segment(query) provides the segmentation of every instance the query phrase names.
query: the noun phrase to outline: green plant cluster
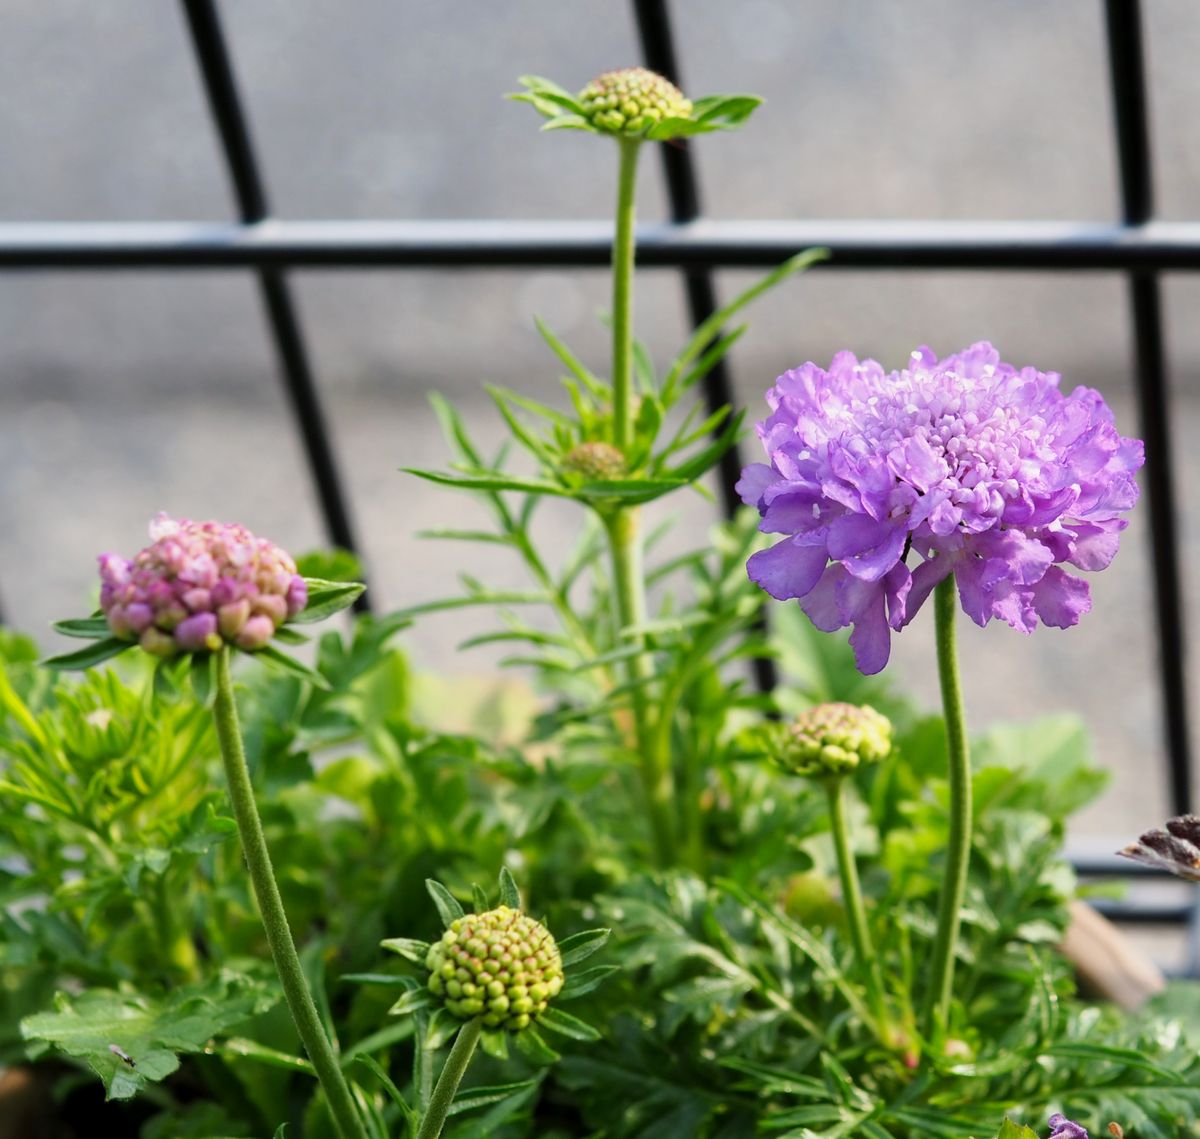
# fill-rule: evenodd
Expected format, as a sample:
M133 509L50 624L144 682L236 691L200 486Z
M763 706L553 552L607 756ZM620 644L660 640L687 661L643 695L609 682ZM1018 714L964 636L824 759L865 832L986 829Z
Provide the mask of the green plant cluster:
M944 717L920 712L884 678L860 676L844 638L818 633L793 606L770 613L744 567L764 540L750 511L679 549L668 519L643 515L645 505L703 482L741 430L731 408L702 411L691 390L742 335L726 326L753 299L821 257L802 253L707 320L661 373L629 332L633 151L643 138L620 137L622 175L611 367L590 367L539 325L563 372L568 408L493 389L512 443L488 458L449 403L433 400L453 454L453 470L414 473L483 502L492 526L430 535L511 553L528 571L529 589L503 592L468 574L459 593L385 616L356 615L301 650L310 664L273 649L239 665L235 703L253 794L307 986L364 1136L469 1139L985 1139L1026 1139L1059 1110L1094 1129L1118 1120L1132 1139L1182 1139L1200 1124L1200 996L1182 983L1135 1015L1080 1000L1059 947L1077 886L1060 853L1066 819L1104 787L1081 726L1069 717L996 727L972 740L970 841L946 1022L931 1034L924 1019L953 812ZM77 679L41 668L29 640L0 636L0 1065L27 1065L53 1088L60 1112L96 1133L146 1138L326 1137L346 1131L282 1001L221 776L229 720L224 675L211 654L158 663L129 654ZM467 608L480 618L465 646L508 644L513 673L476 692L413 673L398 634L428 612ZM301 559L301 573L324 582L322 617L352 597L357 567L340 554ZM579 523L569 542L539 539L538 511L550 497L575 501ZM696 123L734 125L754 107L721 97L691 104ZM527 101L552 118L575 113L546 81L529 81ZM783 679L770 695L750 683L753 662L773 659ZM807 750L800 764L775 762L787 740ZM499 875L498 901L477 887ZM837 770L812 770L818 752Z

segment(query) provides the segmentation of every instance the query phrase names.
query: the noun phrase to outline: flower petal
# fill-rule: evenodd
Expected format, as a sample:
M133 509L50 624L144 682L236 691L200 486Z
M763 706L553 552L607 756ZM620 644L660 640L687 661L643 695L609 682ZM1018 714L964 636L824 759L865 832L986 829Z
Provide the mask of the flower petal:
M783 540L767 550L758 551L749 558L747 568L750 578L774 598L784 600L802 597L813 589L825 568L828 558L823 544L804 545L804 535Z

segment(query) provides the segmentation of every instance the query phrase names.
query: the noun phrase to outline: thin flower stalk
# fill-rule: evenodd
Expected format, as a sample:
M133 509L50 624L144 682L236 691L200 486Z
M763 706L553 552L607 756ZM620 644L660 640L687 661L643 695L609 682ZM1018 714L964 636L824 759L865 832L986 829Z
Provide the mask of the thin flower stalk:
M217 677L214 718L232 806L269 947L295 1026L324 1090L329 1107L342 1139L366 1139L366 1132L333 1049L322 1024L299 959L271 863L245 757L232 682L228 645L217 651Z
M945 868L939 900L937 930L930 984L927 995L924 1027L927 1035L935 1044L944 1039L949 1017L962 904L966 887L971 841L972 787L968 744L956 649L954 578L946 577L935 588L935 622L939 676L947 740L948 773L950 789L950 823Z

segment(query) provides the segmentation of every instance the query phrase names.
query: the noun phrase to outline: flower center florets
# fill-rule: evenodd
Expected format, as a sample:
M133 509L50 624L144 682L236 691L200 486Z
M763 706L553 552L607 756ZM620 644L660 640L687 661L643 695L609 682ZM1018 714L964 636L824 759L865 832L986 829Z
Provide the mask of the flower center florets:
M519 1031L537 1019L561 989L564 981L561 957L554 939L544 925L519 911L503 905L481 914L468 914L453 921L441 939L430 947L426 960L430 990L441 999L450 1013L465 1021L481 1016L485 1027Z
M667 118L687 118L692 112L692 104L676 87L663 77L644 68L635 67L605 73L590 82L578 96L586 117L596 127L606 132L634 136L643 134L656 123Z
M234 523L176 521L160 513L149 528L153 543L130 560L111 554L100 555L101 608L115 637L137 641L149 652L166 657L178 652L216 651L225 643L252 650L263 647L279 626L306 606L308 592L292 558L277 546Z

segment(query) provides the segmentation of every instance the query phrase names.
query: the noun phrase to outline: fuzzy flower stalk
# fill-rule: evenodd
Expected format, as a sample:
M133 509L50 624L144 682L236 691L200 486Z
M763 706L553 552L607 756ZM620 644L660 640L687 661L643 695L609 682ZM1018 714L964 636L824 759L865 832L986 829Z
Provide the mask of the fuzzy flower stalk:
M677 140L739 126L761 102L756 96L718 95L692 101L665 77L635 66L600 74L575 95L547 79L529 75L520 80L524 89L512 98L527 103L547 119L543 130L573 129L610 137L617 143L618 169L612 263L612 300L611 417L609 437L600 444L608 449L581 455L576 473L589 477L595 472L622 473L635 441L636 400L633 382L633 276L635 256L636 178L639 153L644 142ZM647 651L630 656L625 666L630 693L632 728L630 744L639 761L655 853L660 865L672 864L676 848L673 773L656 753L647 689L654 677L653 661ZM639 508L623 504L605 512L604 518L613 565L615 639L621 644L626 630L643 625L647 617Z
M827 632L851 626L850 642L860 671L875 674L888 663L891 634L905 627L934 592L939 669L948 741L951 823L925 1023L930 1037L943 1038L949 1016L954 960L970 843L970 771L953 623L956 603L981 627L996 617L1027 634L1040 625L1069 628L1090 608L1089 585L1072 571L1104 569L1111 561L1139 491L1134 477L1144 460L1142 442L1121 436L1100 393L1081 386L1064 395L1057 374L1005 364L990 343L981 342L941 360L926 346L915 350L902 370L886 372L879 363L841 351L826 369L810 362L781 376L766 396L772 414L756 427L769 461L747 466L736 488L744 501L760 510L760 530L783 538L748 561L750 578L778 600L795 599L817 627Z
M363 586L302 579L290 554L238 524L172 519L160 513L150 525L151 544L130 559L111 553L100 555L101 615L56 625L61 633L97 641L92 647L47 661L58 669L85 668L138 646L159 659L161 669L173 670L173 657L190 658L190 673L197 696L211 705L232 806L270 951L299 1037L314 1066L341 1139L367 1139L364 1126L309 989L284 910L257 808L241 735L231 675L232 652L250 651L265 661L323 685L323 679L267 644L288 621L315 621L354 602Z
M857 962L864 975L878 1038L889 1046L894 1042L887 1013L882 976L873 945L847 821L844 790L845 778L860 768L884 761L892 752L892 722L870 706L836 702L817 705L800 713L790 724L767 724L759 735L769 756L785 771L817 780L826 790L845 911Z

